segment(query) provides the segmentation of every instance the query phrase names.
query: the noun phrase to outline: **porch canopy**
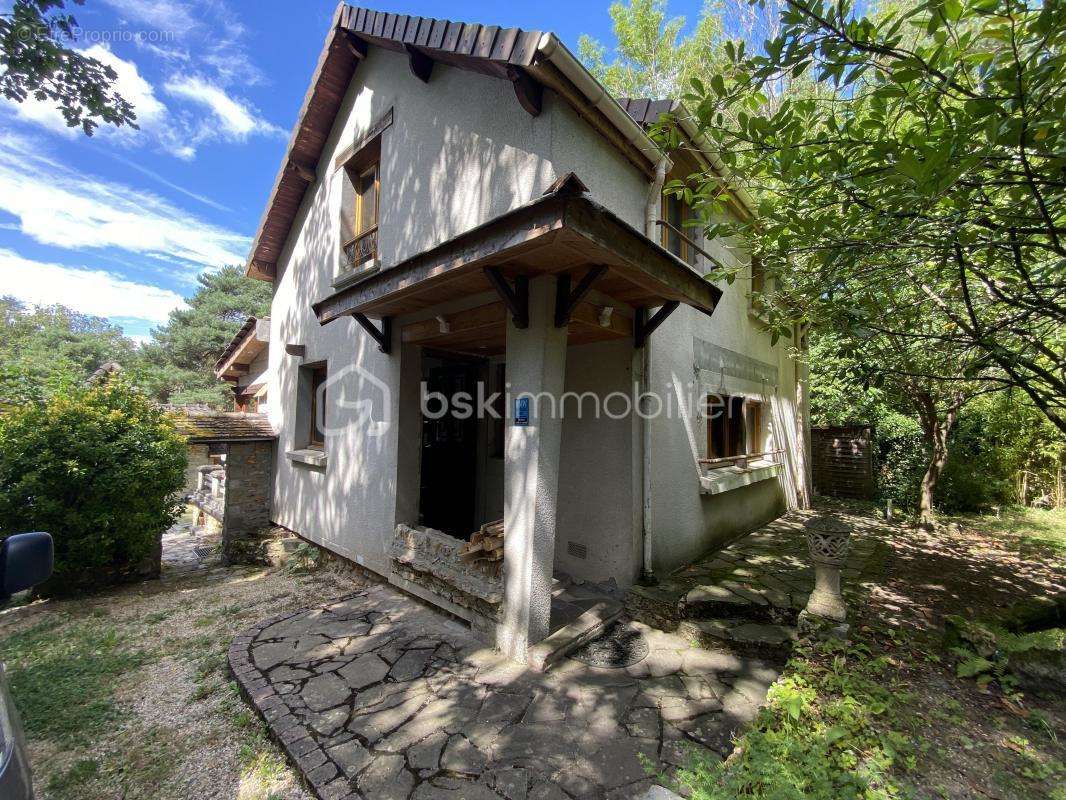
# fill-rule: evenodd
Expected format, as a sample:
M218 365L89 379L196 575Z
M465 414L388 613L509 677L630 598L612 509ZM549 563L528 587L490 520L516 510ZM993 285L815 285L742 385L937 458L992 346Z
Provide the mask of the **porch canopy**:
M710 315L722 293L683 261L589 198L581 181L571 173L560 179L542 196L450 240L340 290L312 306L321 325L351 314L371 330L367 317L388 321L454 300L496 290L502 301L438 319L405 326L402 341L486 354L504 352L507 313L522 327L523 286L532 278L545 274L557 275L556 327L569 326L569 343L574 344L632 335L639 346L657 321L646 322L646 309L661 307L668 312L684 303ZM589 289L636 310L634 319L604 314L584 300Z

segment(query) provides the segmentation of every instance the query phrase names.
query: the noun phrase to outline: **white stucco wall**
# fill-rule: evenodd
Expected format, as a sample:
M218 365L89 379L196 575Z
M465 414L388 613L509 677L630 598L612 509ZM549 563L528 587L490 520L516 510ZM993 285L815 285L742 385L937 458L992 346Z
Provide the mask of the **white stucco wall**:
M744 269L731 285L721 281L722 299L711 318L683 305L650 338L650 390L671 397L677 412L651 420L651 497L649 523L654 570L661 575L775 518L794 503L799 469L796 459L796 364L788 355L793 342L784 339L772 347L770 334L761 331L757 321L749 312L750 275ZM762 423L766 443L786 451L780 477L715 495L700 494L698 458L707 458L707 422L696 404L708 394L742 395L764 403L770 417ZM777 383L739 378L697 363L697 339L745 355L777 370ZM721 242L700 241L702 247L724 263L733 265L747 261L744 251Z
M518 106L510 83L437 64L428 86L413 77L403 56L372 47L368 58L358 68L320 162L317 182L310 186L279 264L271 315L269 414L279 436L273 515L276 522L382 573L388 570L386 547L396 523L397 425L393 423L383 435L372 436L378 422L398 420L399 382L404 349L397 346L385 357L354 320L344 319L320 327L309 306L330 293L339 265L341 176L334 171L334 159L393 107L395 120L382 136L379 252L383 269L542 194L557 177L573 170L589 186L592 196L638 228L643 220L645 185L642 175L548 91L542 113L534 119ZM373 400L373 420L360 420L355 408L342 413L347 419L328 419L324 468L291 461L285 453L301 444L295 421L299 365L327 362L331 396ZM286 344L304 346L304 357L287 355Z

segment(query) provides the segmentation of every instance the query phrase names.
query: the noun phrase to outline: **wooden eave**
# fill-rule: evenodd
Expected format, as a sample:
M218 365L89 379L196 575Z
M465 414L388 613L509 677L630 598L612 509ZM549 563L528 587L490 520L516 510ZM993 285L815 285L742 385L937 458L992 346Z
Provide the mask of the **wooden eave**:
M575 283L591 268L601 266L608 268L595 284L596 292L634 308L651 308L677 301L711 314L722 292L697 274L686 263L574 188L581 184L572 176L556 190L334 294L312 305L321 325L354 313L382 319L414 313L448 301L494 290L484 268L495 266L507 281L519 275L568 274Z
M221 358L216 362L215 369L216 377L221 380L233 380L248 372L249 366L260 353L268 347L268 342L259 337L257 327L258 320L250 318L235 336Z

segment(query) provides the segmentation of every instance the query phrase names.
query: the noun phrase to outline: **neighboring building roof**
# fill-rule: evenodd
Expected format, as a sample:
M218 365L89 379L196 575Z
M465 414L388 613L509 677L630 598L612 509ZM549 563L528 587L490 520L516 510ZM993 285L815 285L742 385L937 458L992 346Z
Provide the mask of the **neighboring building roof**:
M215 364L215 372L217 377L221 379L226 378L231 379L236 378L236 374L226 374L233 372L235 368L249 365L269 343L269 332L270 318L249 317L235 335Z
M251 413L205 411L191 408L173 411L171 416L179 433L187 437L190 442L262 441L273 440L276 436L265 414Z

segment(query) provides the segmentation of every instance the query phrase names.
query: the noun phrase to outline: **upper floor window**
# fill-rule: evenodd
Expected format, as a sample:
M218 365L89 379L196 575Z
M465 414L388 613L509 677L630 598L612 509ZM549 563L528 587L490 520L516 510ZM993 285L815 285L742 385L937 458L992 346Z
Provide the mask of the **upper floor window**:
M343 168L342 219L342 229L341 236L345 268L350 269L359 267L376 259L378 255L377 238L379 214L380 174L380 140L376 140L354 155Z
M662 246L688 263L695 264L696 260L696 252L691 242L693 228L685 228L685 223L694 217L691 207L679 196L672 194L664 194L662 204L662 219L669 224L662 226Z

